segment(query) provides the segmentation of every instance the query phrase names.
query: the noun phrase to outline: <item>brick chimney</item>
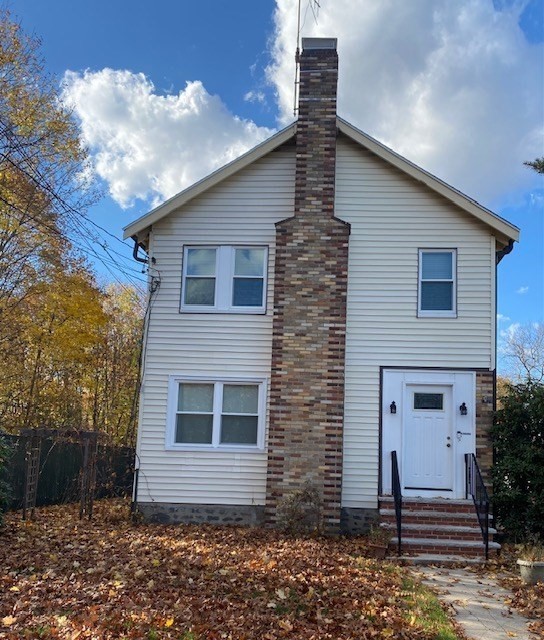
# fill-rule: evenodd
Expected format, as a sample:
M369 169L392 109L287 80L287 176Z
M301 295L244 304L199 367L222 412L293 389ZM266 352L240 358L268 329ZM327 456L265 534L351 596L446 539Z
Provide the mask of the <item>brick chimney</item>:
M339 532L341 501L347 277L349 225L334 217L336 149L336 99L338 72L336 39L307 38L302 40L303 50L300 56L299 114L296 131L296 167L294 216L276 225L276 247L270 412L266 514L269 524L277 523L277 508L290 493L309 484L317 489L322 501L322 526L327 533Z

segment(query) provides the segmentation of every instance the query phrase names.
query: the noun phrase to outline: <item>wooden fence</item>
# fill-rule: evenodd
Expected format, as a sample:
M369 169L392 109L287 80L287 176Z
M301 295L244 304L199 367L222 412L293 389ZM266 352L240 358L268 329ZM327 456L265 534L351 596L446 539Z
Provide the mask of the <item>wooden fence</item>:
M36 506L66 503L80 501L81 487L81 472L85 455L83 443L55 438L47 438L42 441L37 483ZM132 489L134 459L135 453L132 447L118 447L107 444L99 444L97 448L95 498L129 495ZM3 434L14 450L7 467L7 477L12 489L12 508L18 509L23 506L25 483L25 439L17 435Z

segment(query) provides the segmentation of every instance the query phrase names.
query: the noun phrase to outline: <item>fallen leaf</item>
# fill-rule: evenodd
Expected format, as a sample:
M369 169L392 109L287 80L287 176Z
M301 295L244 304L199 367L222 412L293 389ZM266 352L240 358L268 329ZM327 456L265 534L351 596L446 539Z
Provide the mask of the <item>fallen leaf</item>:
M286 631L292 631L293 627L292 623L287 619L283 619L285 620L280 620L278 623L281 628Z

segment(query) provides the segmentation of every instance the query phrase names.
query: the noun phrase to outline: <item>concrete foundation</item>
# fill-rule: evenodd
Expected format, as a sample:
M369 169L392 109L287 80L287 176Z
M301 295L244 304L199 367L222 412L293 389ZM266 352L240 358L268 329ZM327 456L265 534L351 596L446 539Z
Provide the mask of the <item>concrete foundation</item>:
M264 505L209 505L189 504L143 503L138 502L138 509L145 521L164 524L186 523L195 524L237 525L254 526L264 526Z

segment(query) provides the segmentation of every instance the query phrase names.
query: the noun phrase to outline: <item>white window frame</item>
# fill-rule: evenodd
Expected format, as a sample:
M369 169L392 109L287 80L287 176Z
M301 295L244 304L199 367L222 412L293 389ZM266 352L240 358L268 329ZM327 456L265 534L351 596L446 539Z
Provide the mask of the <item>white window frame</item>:
M267 378L228 377L190 376L179 374L169 375L166 439L165 450L188 451L207 451L240 452L263 451L265 444L265 427L267 388ZM177 406L178 402L179 385L184 383L207 384L214 384L213 405L213 417L212 444L175 443ZM223 385L238 385L258 385L257 443L253 445L237 444L226 444L220 442L223 390Z
M418 282L418 309L417 313L418 317L457 318L457 249L429 248L419 249ZM422 282L452 282L452 309L448 310L424 310L421 308L422 294ZM423 280L422 274L423 268L423 254L427 253L446 253L451 255L452 265L452 278L447 280L445 279L427 279Z
M268 267L268 246L247 244L239 245L208 245L190 244L184 246L183 253L182 283L181 292L180 311L186 313L217 313L266 314ZM262 304L258 306L234 306L232 302L235 264L235 253L237 249L264 249L263 270L263 291ZM215 282L215 298L214 305L196 305L184 304L187 273L187 254L190 249L216 249Z

